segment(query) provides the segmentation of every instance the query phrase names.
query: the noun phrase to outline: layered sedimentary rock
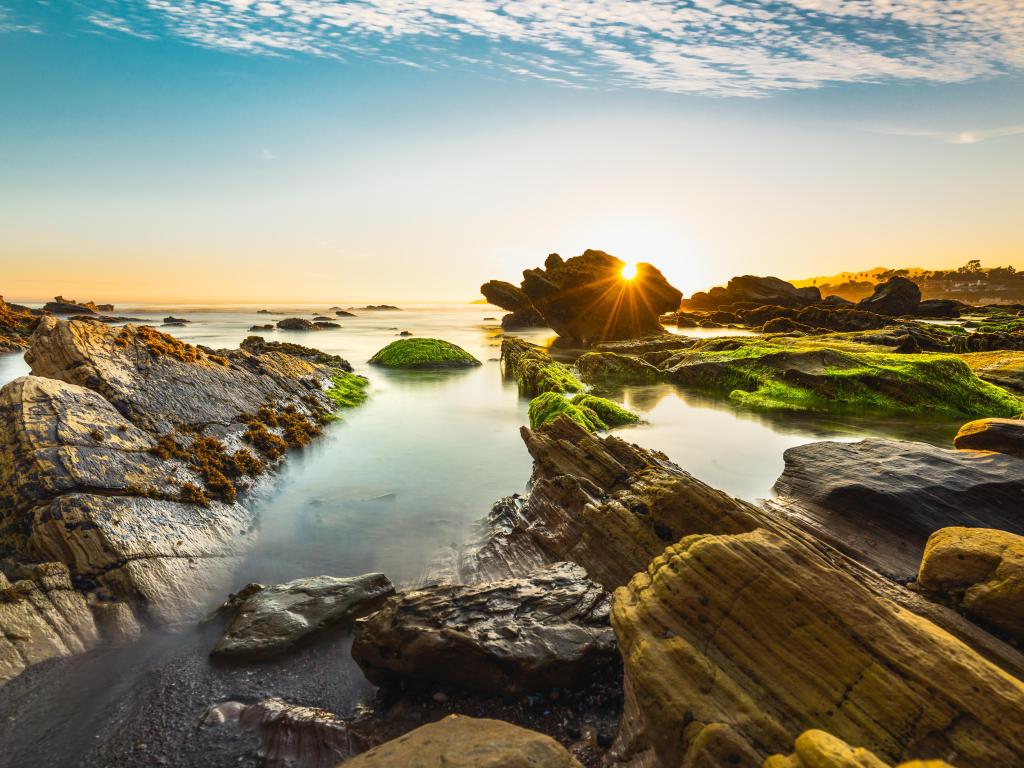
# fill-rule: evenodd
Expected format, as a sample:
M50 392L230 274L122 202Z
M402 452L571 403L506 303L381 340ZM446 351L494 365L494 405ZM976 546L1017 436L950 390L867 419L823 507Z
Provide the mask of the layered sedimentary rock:
M6 552L25 562L59 560L87 590L90 602L128 606L135 615L157 621L175 621L188 617L215 595L226 591L228 572L252 541L253 517L237 500L292 446L302 445L314 437L336 406L336 391L358 378L329 363L316 363L279 351L213 351L194 347L147 327L111 328L103 324L41 318L26 357L33 372L0 389L0 542Z
M1024 519L1020 514L1024 485L1024 460L1010 455L941 449L927 444L880 439L867 439L856 442L819 442L791 448L784 453L785 469L774 487L783 498L778 502L788 513L825 540L833 542L887 574L900 579L912 579L929 534L946 526L992 527L1024 535Z
M382 573L346 578L324 576L304 578L255 590L240 604L224 634L211 652L211 656L224 659L259 659L281 655L313 635L336 627L377 606L385 597L394 594L394 587Z
M423 726L405 735L374 748L344 763L345 768L580 768L579 764L565 749L550 737L501 721L452 715L439 722Z
M38 314L21 305L9 304L0 295L0 352L13 351L25 348L28 344L28 339L38 319Z
M478 585L435 585L397 595L387 600L381 609L356 624L352 655L372 683L380 684L408 679L433 682L491 694L508 695L577 684L600 667L609 665L617 655L608 619L608 592L590 580L577 564L559 563L542 567L521 578L501 580Z
M918 584L924 591L946 596L976 619L1004 633L1018 642L1024 641L1024 537L1004 531L981 528L949 527L937 531L929 537L918 574Z
M567 341L588 345L610 339L630 339L662 331L658 316L678 309L682 296L653 265L643 263L637 264L635 277L624 277L625 262L602 251L588 250L581 255L564 260L557 254L548 255L543 268L527 269L519 290L510 284L493 281L482 287L489 300L501 301L516 314L537 310L544 323ZM523 295L529 302L529 306L521 303Z
M944 757L960 768L1021 764L1024 759L1024 685L930 622L880 596L875 590L802 541L760 529L743 534L690 536L673 545L614 595L612 618L625 664L626 704L615 752L617 764L632 766L729 765L758 767L767 756L789 751L795 738L808 728L820 728L845 741L863 746L884 761Z

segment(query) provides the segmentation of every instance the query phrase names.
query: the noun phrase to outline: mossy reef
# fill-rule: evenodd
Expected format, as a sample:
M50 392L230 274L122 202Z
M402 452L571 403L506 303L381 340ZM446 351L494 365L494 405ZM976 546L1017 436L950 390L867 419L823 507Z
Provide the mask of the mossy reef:
M609 429L613 427L639 422L639 416L604 398L584 393L577 394L570 399L558 393L546 392L532 399L529 405L529 414L531 429L537 429L564 415L591 432Z
M389 344L371 357L369 363L390 368L418 369L471 367L482 365L479 360L462 348L443 340L430 338L403 338Z

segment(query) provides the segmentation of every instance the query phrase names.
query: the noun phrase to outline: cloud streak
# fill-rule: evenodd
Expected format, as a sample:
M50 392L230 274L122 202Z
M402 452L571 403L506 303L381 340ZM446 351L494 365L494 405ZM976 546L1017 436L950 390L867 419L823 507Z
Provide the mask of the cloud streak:
M944 131L886 126L879 126L868 128L870 132L886 135L928 139L943 143L959 145L971 145L995 139L1006 138L1024 135L1024 124L1019 124L983 129L956 131Z
M141 36L171 37L209 48L258 55L310 55L346 59L366 57L424 67L479 66L575 87L627 87L722 96L759 97L786 90L818 88L829 84L904 81L952 83L1024 70L1024 0L349 0L96 0L89 4L88 24Z

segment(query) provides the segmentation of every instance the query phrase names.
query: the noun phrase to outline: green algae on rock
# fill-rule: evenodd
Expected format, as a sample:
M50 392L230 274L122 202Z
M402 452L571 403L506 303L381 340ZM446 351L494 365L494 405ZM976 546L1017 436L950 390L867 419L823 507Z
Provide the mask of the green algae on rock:
M579 392L583 390L583 385L568 366L554 361L543 348L515 337L505 337L502 342L501 355L506 374L516 379L520 394L533 397L547 392L560 393Z
M639 416L608 399L590 394L582 393L573 397L571 401L573 405L579 408L588 408L597 414L601 421L609 428L640 422Z
M732 339L715 339L679 352L664 364L666 378L673 383L728 394L731 401L747 407L825 412L847 410L885 412L906 412L947 416L983 416L1014 417L1024 412L1024 400L978 378L959 356L939 354L907 354L851 351L848 346L824 344L808 339L786 343L779 339Z
M576 366L584 380L592 384L615 383L627 383L631 384L654 383L660 381L661 375L657 368L642 359L614 352L587 352L576 361Z
M480 366L481 362L460 347L440 339L426 338L404 338L391 343L377 352L369 361L372 364L392 368L448 368Z
M529 413L531 428L536 429L545 425L562 415L564 415L590 432L638 422L639 417L615 403L605 398L583 393L577 395L570 400L555 392L547 392L536 397L530 402Z
M367 378L348 372L342 371L331 376L331 385L327 388L326 394L337 410L355 407L363 403L367 397L366 389L368 382Z

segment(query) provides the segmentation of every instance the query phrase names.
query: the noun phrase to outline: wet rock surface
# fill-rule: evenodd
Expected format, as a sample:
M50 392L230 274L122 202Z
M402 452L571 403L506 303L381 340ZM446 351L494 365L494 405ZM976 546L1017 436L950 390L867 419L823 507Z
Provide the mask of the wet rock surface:
M960 449L968 449L998 452L1024 458L1024 419L982 419L967 423L961 427L954 439L954 446Z
M7 352L22 349L28 346L28 340L40 314L24 306L8 303L0 295L0 352Z
M210 653L212 657L225 660L248 660L270 658L287 652L314 634L335 628L378 606L384 598L394 593L394 587L383 574L367 574L357 577L344 578L321 576L300 579L255 590L239 605L224 634Z
M824 731L812 728L800 735L795 741L793 754L787 755L776 755L769 758L764 764L763 768L890 768L889 764L881 760L871 752L861 747L854 747ZM899 763L895 768L953 768L943 760L915 761Z
M612 666L617 656L608 620L608 594L589 579L577 564L557 563L537 569L524 577L472 585L437 585L399 594L385 602L379 611L356 623L353 657L374 684L413 680L452 685L489 694L514 695L560 686L573 687L602 666Z
M942 449L927 444L870 438L857 442L820 442L789 449L784 453L785 469L774 487L789 506L789 514L827 541L846 542L842 546L881 571L901 580L912 580L929 534L948 525L996 528L1024 535L1024 519L1020 514L1024 485L1024 460L1008 455Z

